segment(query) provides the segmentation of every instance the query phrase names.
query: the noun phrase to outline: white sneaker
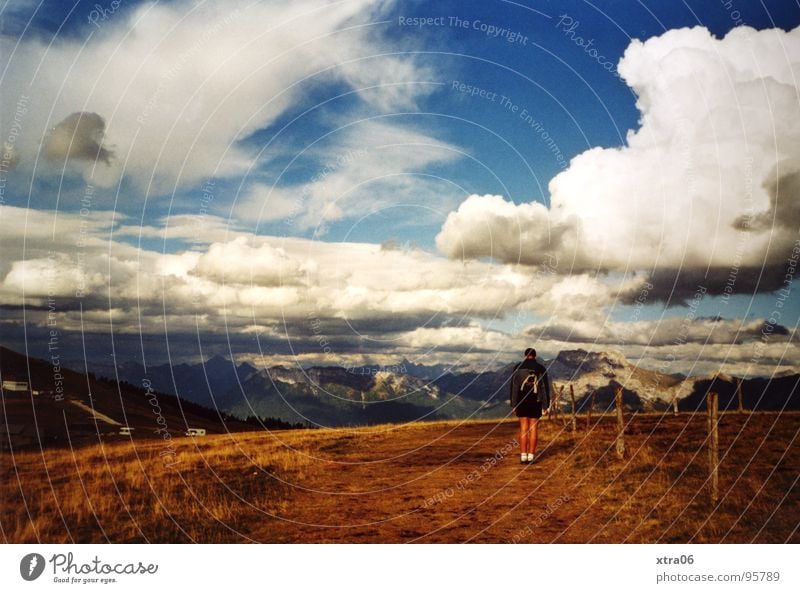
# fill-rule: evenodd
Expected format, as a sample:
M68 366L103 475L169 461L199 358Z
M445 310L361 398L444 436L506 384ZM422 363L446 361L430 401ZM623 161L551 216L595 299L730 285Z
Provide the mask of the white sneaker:
M533 462L534 458L534 454L532 453L528 453L527 455L526 462L530 463Z
M527 455L526 453L521 453L520 458L520 463L527 463L528 460Z

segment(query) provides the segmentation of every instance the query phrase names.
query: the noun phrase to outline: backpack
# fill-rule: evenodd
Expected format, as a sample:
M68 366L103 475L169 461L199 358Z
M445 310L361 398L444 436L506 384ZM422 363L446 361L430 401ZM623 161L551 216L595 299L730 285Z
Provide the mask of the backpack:
M520 401L527 396L533 395L533 401L540 402L540 391L539 389L541 378L535 371L530 370L521 384L519 396Z

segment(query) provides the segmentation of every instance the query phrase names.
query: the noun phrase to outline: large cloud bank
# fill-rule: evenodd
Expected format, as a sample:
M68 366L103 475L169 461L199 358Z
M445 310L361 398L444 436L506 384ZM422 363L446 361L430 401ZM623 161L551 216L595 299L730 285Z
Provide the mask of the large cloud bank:
M594 148L575 157L567 170L553 178L549 186L552 204L514 204L499 196L471 196L445 221L436 245L451 258L493 257L500 261L544 265L555 254L565 267L562 271L641 271L650 274L661 297L694 290L698 283L705 283L711 292L721 292L733 282L737 291L774 290L783 278L783 264L790 253L800 224L799 193L800 151L800 28L790 31L735 28L723 39L716 39L704 28L672 30L659 37L631 43L619 64L619 73L637 94L641 128L628 134L626 145L620 148Z
M239 233L220 219L193 220L181 216L158 227L141 227L112 212L97 211L88 219L79 215L6 207L0 221L5 257L0 262L0 306L5 310L0 330L24 322L29 330L109 334L146 337L203 335L203 339L230 340L249 353L262 351L270 362L305 361L338 365L348 360L396 361L403 356L428 362L509 360L533 342L553 352L566 348L605 349L623 347L630 356L647 355L653 366L678 354L686 361L714 359L714 364L768 374L791 365L800 357L800 346L795 335L782 326L775 329L767 342L762 339L763 320L609 320L607 312L622 296L638 291L639 279L606 282L592 274L533 273L530 268L505 264L454 261L418 250L362 243L340 243ZM172 239L205 237L206 242L174 254L130 245L129 239L158 236ZM543 322L529 324L531 314L543 317ZM491 323L505 319L505 327L493 328ZM258 345L241 345L258 338Z

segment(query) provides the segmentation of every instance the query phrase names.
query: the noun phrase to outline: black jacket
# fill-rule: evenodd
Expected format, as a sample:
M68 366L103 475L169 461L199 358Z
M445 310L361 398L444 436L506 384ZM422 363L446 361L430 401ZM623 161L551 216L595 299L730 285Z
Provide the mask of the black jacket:
M544 387L541 391L540 398L543 410L548 409L550 405L551 387L549 378L546 368L534 359L525 359L514 367L510 384L510 396L511 406L514 407L519 404L520 390L523 382L531 370L540 376L540 384Z

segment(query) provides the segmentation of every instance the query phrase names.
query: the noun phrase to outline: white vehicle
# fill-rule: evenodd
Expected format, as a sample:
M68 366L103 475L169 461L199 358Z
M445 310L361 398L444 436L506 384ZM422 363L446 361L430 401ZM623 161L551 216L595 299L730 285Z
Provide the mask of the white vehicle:
M206 434L206 429L202 428L187 428L189 429L185 432L186 436L205 436Z
M119 430L119 435L126 436L130 436L134 433L135 428L127 426L121 426Z

